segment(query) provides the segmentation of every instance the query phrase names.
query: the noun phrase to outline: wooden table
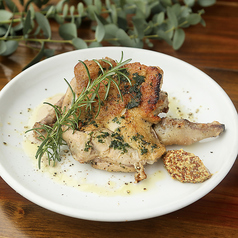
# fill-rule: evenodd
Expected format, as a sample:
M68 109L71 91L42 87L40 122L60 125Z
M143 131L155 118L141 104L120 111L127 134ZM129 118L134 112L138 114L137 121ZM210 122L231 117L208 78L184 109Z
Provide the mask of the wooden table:
M238 237L238 161L236 161L232 169L222 182L212 191L204 197L193 204L178 211L159 217L140 221L120 223L98 222L76 219L57 214L35 205L18 194L0 177L0 237ZM152 50L172 55L197 67L213 78L226 92L229 96L238 110L238 1L233 1L218 1L216 5L205 9L207 14L203 15L207 25L205 28L199 25L186 29L186 41L180 50L175 51L164 42L154 41L154 46ZM7 58L0 57L0 85L1 89L5 85L15 76L20 73L22 68L29 62L36 52L25 47L20 47L15 54ZM68 51L72 49L62 46L58 46L58 52ZM90 35L86 28L84 34Z

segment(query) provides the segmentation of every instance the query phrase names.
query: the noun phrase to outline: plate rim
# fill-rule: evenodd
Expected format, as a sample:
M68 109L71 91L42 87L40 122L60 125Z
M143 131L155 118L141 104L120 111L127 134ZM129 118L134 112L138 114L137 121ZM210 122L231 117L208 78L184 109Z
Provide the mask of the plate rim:
M214 83L215 83L220 90L226 98L230 103L231 111L232 109L235 117L238 124L238 118L237 114L236 109L232 101L221 86L214 80L208 75L199 69L192 65L182 60L172 56L166 54L145 49L140 49L125 47L119 47L109 46L107 47L101 47L72 51L60 54L40 62L32 66L14 77L11 81L6 84L0 92L0 102L7 91L17 82L22 79L22 74L29 73L37 67L41 67L46 64L52 61L57 57L62 57L67 54L74 54L78 51L83 52L90 50L104 50L108 49L113 50L130 50L143 51L149 53L159 54L163 56L171 58L189 66L201 73ZM38 195L36 195L30 191L30 196L28 190L24 188L23 192L18 190L15 186L11 176L6 172L2 166L0 161L0 174L3 179L9 185L17 192L27 199L38 205L47 209L67 216L89 220L100 221L124 221L121 216L117 216L120 218L108 219L104 213L105 219L97 217L91 217L91 218L86 215L82 216L83 217L74 216L63 211L64 209L62 206L61 212L57 211L60 209L50 209L53 204L48 205L48 207L42 204L36 203L37 198L38 200ZM191 204L200 199L215 188L227 175L232 167L236 160L236 157L238 153L238 148L233 152L234 158L233 163L230 163L229 166L227 164L227 173L220 177L217 184L211 189L209 187L203 192L199 198L190 198L190 203L184 202L178 209L174 210L171 208L168 212L161 214L159 216L167 214L185 207ZM131 217L128 220L132 221L155 217L159 215L153 214L152 216L141 215L137 220ZM32 200L31 193L37 197Z

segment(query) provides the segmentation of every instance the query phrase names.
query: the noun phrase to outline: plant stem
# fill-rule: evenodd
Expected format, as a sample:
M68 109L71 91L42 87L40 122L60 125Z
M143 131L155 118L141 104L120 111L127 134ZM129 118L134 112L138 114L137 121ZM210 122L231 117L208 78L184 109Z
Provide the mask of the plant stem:
M41 38L43 39L29 38L25 38L24 36L20 36L14 37L15 36L11 36L9 37L2 37L1 36L0 41L17 41L34 42L38 42L55 43L67 43L72 44L72 40L61 40L47 39ZM95 39L91 39L85 40L83 41L87 42L93 42L97 40Z

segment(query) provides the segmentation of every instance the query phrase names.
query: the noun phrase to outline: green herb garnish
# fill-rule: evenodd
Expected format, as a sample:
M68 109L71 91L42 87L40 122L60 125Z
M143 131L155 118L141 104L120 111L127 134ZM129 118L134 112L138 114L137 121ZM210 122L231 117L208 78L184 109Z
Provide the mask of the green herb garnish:
M131 109L140 105L142 95L141 90L141 85L144 81L145 83L145 77L138 74L139 73L134 73L133 76L133 81L135 82L133 86L129 87L128 86L128 91L131 95L132 96L131 100L126 106L127 109ZM124 90L126 89L124 86Z
M87 72L88 78L88 82L87 86L81 93L78 97L76 95L69 83L65 80L69 87L72 93L73 97L72 102L70 107L67 111L66 108L62 109L59 107L46 102L43 104L47 104L53 107L56 115L56 121L53 126L50 126L42 124L41 127L29 129L25 132L34 131L38 134L38 138L42 141L37 151L35 156L38 161L38 167L40 168L41 161L42 157L46 154L48 158L49 166L52 160L55 166L55 161L61 161L61 157L60 154L61 150L61 146L66 144L62 137L63 133L69 129L73 129L73 133L78 127L78 122L80 121L80 117L82 108L85 108L85 110L92 110L92 104L96 102L95 99L97 96L98 110L95 117L97 117L99 113L102 100L106 100L108 96L111 84L114 84L118 90L122 101L121 91L118 84L115 80L115 78L119 79L121 77L126 78L131 85L130 79L123 72L124 69L123 66L131 61L130 59L123 61L123 52L120 60L114 68L110 61L103 59L101 60L109 64L110 68L107 72L96 59L95 61L98 65L102 73L94 80L91 79L88 68L84 62L80 60L80 61L84 66ZM103 84L105 88L105 94L104 99L100 99L99 90L101 84ZM85 147L87 151L90 147L89 142Z

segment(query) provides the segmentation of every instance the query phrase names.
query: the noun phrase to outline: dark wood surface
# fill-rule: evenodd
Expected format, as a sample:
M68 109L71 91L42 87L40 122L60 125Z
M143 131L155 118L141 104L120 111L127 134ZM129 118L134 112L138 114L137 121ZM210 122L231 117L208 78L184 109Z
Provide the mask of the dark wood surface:
M198 201L178 211L163 216L145 220L121 223L97 222L72 218L57 214L35 205L18 194L0 177L0 237L181 237L238 237L238 161L236 161L233 167L225 178L214 190ZM197 67L210 76L224 89L238 110L238 1L232 1L217 1L216 5L205 9L206 13L204 17L207 24L205 28L199 25L186 29L186 40L181 49L175 51L164 42L154 41L154 46L152 50L172 55ZM36 52L24 46L18 48L16 53L7 58L0 56L0 88L2 88L14 77L21 72L22 68L29 62ZM57 49L57 53L73 50L70 46L56 45L49 46ZM82 31L81 36L92 37L90 32L86 27ZM57 32L56 26L52 25L53 29Z

